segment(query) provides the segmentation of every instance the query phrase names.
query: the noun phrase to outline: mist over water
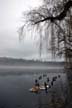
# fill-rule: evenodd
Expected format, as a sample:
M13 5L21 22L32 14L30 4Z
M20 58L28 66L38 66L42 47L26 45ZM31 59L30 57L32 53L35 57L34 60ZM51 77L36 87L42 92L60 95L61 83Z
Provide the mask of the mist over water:
M9 71L7 69L5 73L5 69L3 74L2 75L1 68L0 69L0 108L54 108L55 105L55 108L60 108L60 105L63 106L68 95L68 85L66 73L63 72L65 71L61 68L62 69L46 69L46 70L42 68L43 69L29 69L31 70L23 68L24 69L20 71L20 68L19 71L10 69L8 67ZM44 84L44 81L48 80L47 79L48 76L50 80L49 84L50 84L53 77L56 76L57 76L57 79L54 83L53 87L52 87L48 89L48 93L46 95L45 91L41 91L41 92L37 94L29 92L29 89L34 85L35 79L38 79L40 75L41 77L42 75L42 79L40 80L39 81L40 85ZM44 73L47 76L43 77ZM59 75L62 77L58 78L58 76Z

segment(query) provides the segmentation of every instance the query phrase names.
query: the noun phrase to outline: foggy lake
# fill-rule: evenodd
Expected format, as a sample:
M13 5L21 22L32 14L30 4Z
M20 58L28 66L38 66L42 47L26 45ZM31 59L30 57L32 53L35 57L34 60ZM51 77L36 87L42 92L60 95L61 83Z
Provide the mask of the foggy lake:
M53 107L58 108L62 108L65 104L66 101L67 103L67 98L69 93L68 92L68 83L66 73L65 73L63 68L59 67L57 68L53 68L47 67L49 68L44 67L40 68L40 67L38 68L32 67L32 70L31 67L27 69L26 67L22 68L21 66L21 68L17 67L19 68L13 67L13 68L11 67L7 68L9 67L4 67L4 70L0 65L0 108L55 108ZM30 92L29 89L34 85L35 79L38 79L40 75L41 76L43 77L41 78L43 79L39 80L40 85L45 83L43 82L46 81L48 76L50 80L48 84L50 85L53 77L57 75L57 80L54 83L52 87L48 89L48 93L47 93L44 91L40 91L38 94ZM43 76L44 74L45 76L44 78ZM58 77L59 76L60 74L60 77Z
M72 0L0 0L0 108L72 108ZM33 91L30 90L35 90Z

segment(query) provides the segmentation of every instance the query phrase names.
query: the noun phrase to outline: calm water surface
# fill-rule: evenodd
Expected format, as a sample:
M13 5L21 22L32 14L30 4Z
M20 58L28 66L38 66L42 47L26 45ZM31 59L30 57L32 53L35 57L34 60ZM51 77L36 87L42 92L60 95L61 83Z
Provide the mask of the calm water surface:
M20 69L17 75L17 71L15 74L12 74L12 69L9 75L9 73L2 74L1 70L0 73L1 71L0 78L0 108L62 108L65 104L66 100L67 102L68 94L68 85L66 73L65 74L63 69L54 69L50 70L47 70L43 71L39 70L40 71L36 70L38 71L34 70L32 70L32 72L23 73L23 71L20 75ZM34 84L35 79L38 79L41 74L42 78L39 82L41 83L39 84L43 84L47 79L48 76L50 79L49 85L50 84L53 76L57 76L57 80L55 81L53 86L52 87L48 89L48 93L45 93L45 91L42 91L37 94L29 92L29 90ZM44 76L43 78L43 74L46 74L45 78ZM58 75L62 75L61 76L59 79Z

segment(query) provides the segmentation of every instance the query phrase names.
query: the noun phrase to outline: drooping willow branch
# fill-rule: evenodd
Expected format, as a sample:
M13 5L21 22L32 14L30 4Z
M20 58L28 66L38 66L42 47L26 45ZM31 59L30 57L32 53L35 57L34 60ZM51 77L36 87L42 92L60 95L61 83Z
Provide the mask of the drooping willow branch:
M56 20L62 21L60 20L62 20L66 17L67 11L68 11L71 6L72 8L72 1L71 0L67 2L64 6L64 8L62 12L58 15L54 17L53 16L47 17L41 20L35 22L35 24L46 21L46 20L50 20L52 22Z
M51 8L49 9L46 5L42 5L42 6L36 9L32 10L28 12L27 12L24 24L23 25L20 29L19 32L21 38L22 33L27 31L23 31L26 29L28 30L27 32L29 31L28 28L31 27L30 30L32 30L32 36L34 31L34 35L36 36L35 38L39 36L40 38L40 53L42 49L42 44L44 44L46 42L47 45L46 46L48 50L48 41L50 44L50 40L51 42L50 46L51 45L52 52L53 50L55 54L56 52L56 48L58 52L62 51L62 46L63 48L63 51L65 51L68 49L66 48L67 49L64 48L65 46L60 44L63 42L64 45L64 41L66 45L69 46L70 50L72 50L71 47L72 46L71 42L67 38L68 37L70 36L68 35L66 30L67 30L68 25L66 25L67 19L64 18L67 16L67 13L72 6L72 0L69 0L68 3L67 1L63 7L62 12L60 7L60 14L59 11L59 7L57 7L57 4L56 7L52 7L52 10ZM50 31L48 30L52 29L52 33L54 30L54 34L50 34L53 36L49 37ZM52 26L54 25L54 27L53 28L49 28ZM55 13L52 12L56 11L55 12ZM42 40L45 39L45 41ZM59 24L58 22L59 20ZM63 25L64 23L64 27ZM57 10L58 9L58 12ZM24 16L25 18L25 15ZM41 56L41 53L40 54Z

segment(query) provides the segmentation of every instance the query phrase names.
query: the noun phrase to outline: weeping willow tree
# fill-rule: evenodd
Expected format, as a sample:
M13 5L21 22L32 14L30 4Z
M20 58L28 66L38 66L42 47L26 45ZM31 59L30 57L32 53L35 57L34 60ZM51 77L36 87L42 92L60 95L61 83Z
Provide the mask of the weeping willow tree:
M53 57L57 56L55 55L62 56L65 58L65 63L70 66L71 65L72 67L72 8L71 10L72 6L72 0L43 0L43 2L42 6L39 7L29 11L23 14L24 18L23 24L20 28L19 30L20 38L25 35L26 35L26 31L28 32L30 31L34 37L39 39L40 45L39 43L40 50L40 54L41 56L43 45L47 46L45 47L47 50L47 51L51 51Z

